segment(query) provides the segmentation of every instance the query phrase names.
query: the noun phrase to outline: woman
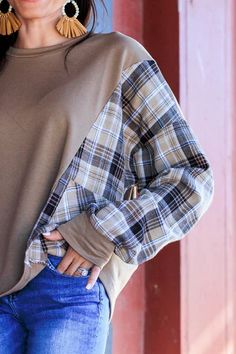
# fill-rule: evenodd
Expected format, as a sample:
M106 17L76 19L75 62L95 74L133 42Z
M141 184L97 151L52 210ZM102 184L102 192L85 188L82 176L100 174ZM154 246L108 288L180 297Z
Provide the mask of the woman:
M1 50L0 93L0 199L2 204L0 218L1 227L0 248L0 353L104 353L109 324L113 315L116 298L139 265L153 258L165 245L181 239L196 223L209 207L213 193L212 171L206 156L184 117L178 103L154 59L139 42L119 32L97 33L87 30L87 25L96 13L95 2L91 0L64 1L59 0L1 0L0 5L0 46ZM131 198L126 195L136 188L138 193Z

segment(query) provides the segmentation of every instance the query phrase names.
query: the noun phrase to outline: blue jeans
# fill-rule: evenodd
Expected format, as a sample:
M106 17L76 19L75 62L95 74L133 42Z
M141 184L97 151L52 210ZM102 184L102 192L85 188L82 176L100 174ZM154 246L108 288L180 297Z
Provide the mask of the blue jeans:
M22 289L11 294L0 297L0 354L64 354L68 353L73 354L104 354L105 350L109 327L109 323L110 305L108 296L101 280L98 278L92 289L88 290L85 288L90 274L79 276L62 274L55 269L63 257L55 256L49 254L48 265Z

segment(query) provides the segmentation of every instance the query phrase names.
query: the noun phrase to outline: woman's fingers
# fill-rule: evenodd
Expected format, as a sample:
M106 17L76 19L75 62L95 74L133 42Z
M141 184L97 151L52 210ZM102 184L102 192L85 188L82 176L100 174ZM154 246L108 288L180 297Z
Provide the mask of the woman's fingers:
M88 270L92 267L91 275L90 276L88 281L86 285L86 289L90 289L93 287L97 280L101 271L101 268L95 265L87 260L81 256L70 246L69 246L64 256L57 267L57 270L62 273L73 276L75 273L78 267L80 267L84 268ZM53 230L49 234L43 233L43 235L46 239L54 241L63 239L62 235L57 230Z
M88 269L90 269L94 264L89 261L85 260L80 266L83 268Z
M59 231L58 230L54 230L48 233L42 233L43 236L47 239L53 241L62 240L63 238Z
M70 273L71 271L71 264L73 260L74 259L70 257L66 257L66 253L65 255L62 259L58 265L56 269L60 272L62 273L69 274L67 271L69 267L70 269Z
M77 273L77 268L80 267L84 268L85 269L89 270L89 269L83 266L77 262L75 262L75 261L71 263L68 267L64 273L65 274L73 276L76 273L77 276L80 276L80 272L78 271Z
M86 289L91 289L93 287L96 282L101 270L101 268L95 265L94 265L92 269L92 271L86 286Z
M78 267L81 267L89 270L93 265L94 264L80 256L71 246L69 246L66 252L56 269L60 272L69 275L73 276L75 272L76 272Z

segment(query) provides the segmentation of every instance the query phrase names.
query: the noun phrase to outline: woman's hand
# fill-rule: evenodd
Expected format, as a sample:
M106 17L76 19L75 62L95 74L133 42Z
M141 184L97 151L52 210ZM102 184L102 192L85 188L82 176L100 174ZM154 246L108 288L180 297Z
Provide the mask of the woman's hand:
M59 272L67 274L72 276L74 274L78 267L82 267L89 270L92 267L92 271L86 286L87 289L91 289L94 285L100 273L101 269L97 266L92 263L81 256L69 245L69 246L63 258L57 267L57 269ZM49 234L43 234L44 237L48 240L55 241L64 239L58 230L52 230L49 236Z

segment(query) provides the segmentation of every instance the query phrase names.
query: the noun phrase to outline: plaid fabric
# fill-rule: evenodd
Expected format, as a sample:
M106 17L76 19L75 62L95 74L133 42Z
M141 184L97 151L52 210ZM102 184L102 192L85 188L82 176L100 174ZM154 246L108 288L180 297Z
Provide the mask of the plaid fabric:
M140 264L152 258L166 245L181 238L188 233L208 208L212 200L214 185L211 167L204 152L185 119L177 101L157 64L154 60L144 60L132 65L123 71L120 81L97 118L70 165L61 178L55 189L49 197L45 207L41 214L29 239L25 262L45 262L47 252L63 256L69 244L65 241L49 241L44 239L40 233L53 230L59 225L68 221L85 211L89 216L91 223L98 232L116 244L114 251L126 263ZM138 184L138 198L124 201L124 192L133 184Z

